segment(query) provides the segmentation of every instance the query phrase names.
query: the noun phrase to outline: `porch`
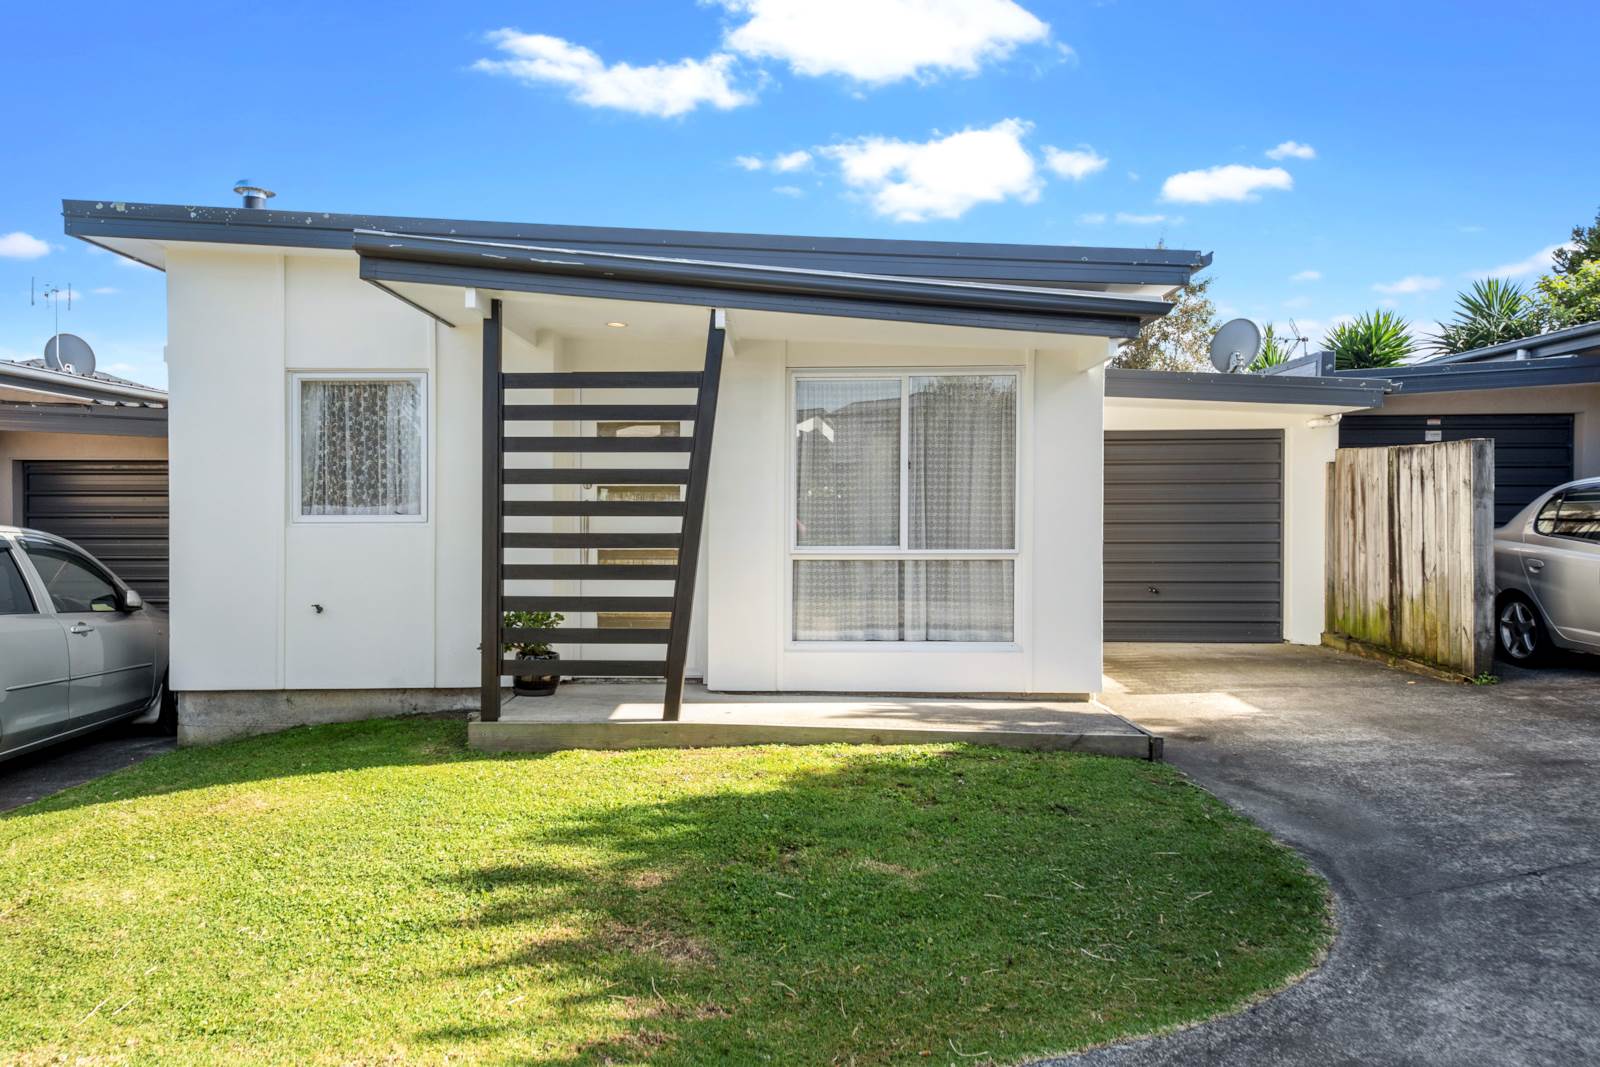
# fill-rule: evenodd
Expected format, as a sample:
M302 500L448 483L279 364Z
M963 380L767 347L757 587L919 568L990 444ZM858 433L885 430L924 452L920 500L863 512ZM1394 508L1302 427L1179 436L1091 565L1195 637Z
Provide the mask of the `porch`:
M1029 750L1070 751L1153 760L1161 759L1162 740L1088 700L1010 699L956 696L763 693L717 693L693 683L685 685L678 719L662 720L661 685L641 681L564 684L554 697L514 697L501 703L498 721L471 721L468 738L473 747L488 751L544 752L571 749L621 749L789 744L920 744L962 742Z

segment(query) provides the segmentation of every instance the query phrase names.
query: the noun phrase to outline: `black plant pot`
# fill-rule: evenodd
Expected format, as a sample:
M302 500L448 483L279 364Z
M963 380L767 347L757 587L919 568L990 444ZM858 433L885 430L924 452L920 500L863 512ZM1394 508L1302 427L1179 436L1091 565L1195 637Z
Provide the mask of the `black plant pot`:
M549 696L554 694L560 682L559 668L555 673L533 676L518 676L513 678L513 694L521 696ZM517 657L519 661L560 661L560 654L552 650L544 653L521 653Z

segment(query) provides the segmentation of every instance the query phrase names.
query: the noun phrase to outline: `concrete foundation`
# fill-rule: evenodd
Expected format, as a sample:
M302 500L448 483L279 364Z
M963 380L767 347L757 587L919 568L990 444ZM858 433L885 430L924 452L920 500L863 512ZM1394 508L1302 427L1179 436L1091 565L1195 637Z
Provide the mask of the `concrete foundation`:
M276 690L178 692L178 744L185 745L207 744L299 726L448 711L477 711L480 702L478 688L451 689Z

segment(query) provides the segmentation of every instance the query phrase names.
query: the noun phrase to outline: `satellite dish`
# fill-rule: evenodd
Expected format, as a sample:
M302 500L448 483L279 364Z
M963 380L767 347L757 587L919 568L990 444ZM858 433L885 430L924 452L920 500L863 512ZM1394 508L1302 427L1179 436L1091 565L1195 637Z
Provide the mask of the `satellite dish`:
M44 361L50 369L85 375L93 374L96 366L95 356L90 345L79 336L67 332L53 336L46 344L44 351Z
M1254 360L1260 349L1261 332L1252 321L1244 318L1236 318L1226 323L1217 331L1210 344L1211 361L1216 370L1225 373L1233 373L1247 368Z

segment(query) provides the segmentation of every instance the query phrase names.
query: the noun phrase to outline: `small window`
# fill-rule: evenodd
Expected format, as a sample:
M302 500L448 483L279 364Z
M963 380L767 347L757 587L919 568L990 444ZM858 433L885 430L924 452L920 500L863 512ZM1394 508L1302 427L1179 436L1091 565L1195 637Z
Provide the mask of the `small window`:
M10 550L0 550L0 615L34 614L37 610L14 557Z
M97 612L114 612L118 610L118 599L115 586L109 578L82 557L68 550L47 543L29 540L22 543L58 613Z
M426 408L423 379L421 375L353 378L305 375L295 378L296 516L300 521L421 521L424 517L424 489Z
M1590 541L1600 541L1600 490L1594 489L1571 490L1559 499L1556 512L1546 529L1536 525L1539 532L1554 536ZM1548 503L1540 514L1539 522L1544 524L1545 514L1549 509Z

